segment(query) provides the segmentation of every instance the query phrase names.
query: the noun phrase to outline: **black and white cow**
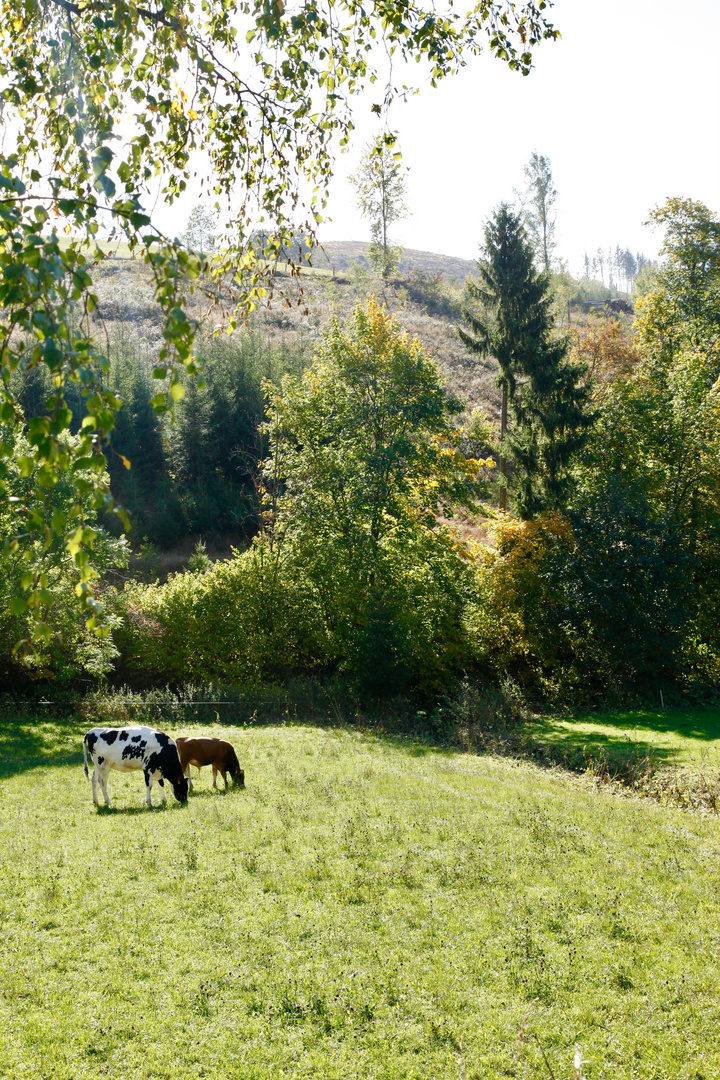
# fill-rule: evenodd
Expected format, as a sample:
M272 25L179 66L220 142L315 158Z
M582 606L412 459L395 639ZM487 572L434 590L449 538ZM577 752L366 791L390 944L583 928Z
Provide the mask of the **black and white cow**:
M185 803L188 797L188 782L183 773L175 741L168 735L145 726L121 728L93 728L85 734L83 742L85 776L89 777L87 756L89 752L94 768L92 778L93 802L98 807L98 780L101 786L106 805L111 805L107 790L107 781L110 769L121 771L144 770L147 806L151 806L151 790L153 779L157 779L161 792L161 799L164 804L167 800L163 780L168 779L178 802Z

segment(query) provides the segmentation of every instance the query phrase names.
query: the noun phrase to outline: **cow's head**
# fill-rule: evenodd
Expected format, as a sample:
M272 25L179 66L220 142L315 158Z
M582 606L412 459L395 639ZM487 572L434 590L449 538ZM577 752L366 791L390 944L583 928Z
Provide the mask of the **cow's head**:
M226 760L226 766L235 784L241 788L245 788L244 777L244 771L240 765L233 747L229 747Z
M184 803L188 801L188 780L183 774L178 752L174 742L170 739L167 745L163 746L159 754L159 766L163 776L172 786L175 797L179 802Z
M188 799L188 779L180 773L179 777L175 779L169 778L172 786L175 797L180 803L186 803Z

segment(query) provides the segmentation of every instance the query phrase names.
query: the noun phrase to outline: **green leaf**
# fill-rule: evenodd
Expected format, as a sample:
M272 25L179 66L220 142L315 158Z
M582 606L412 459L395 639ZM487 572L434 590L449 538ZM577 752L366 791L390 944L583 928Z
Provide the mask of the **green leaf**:
M79 526L67 540L66 545L67 549L71 556L76 556L79 550L83 540L83 527Z

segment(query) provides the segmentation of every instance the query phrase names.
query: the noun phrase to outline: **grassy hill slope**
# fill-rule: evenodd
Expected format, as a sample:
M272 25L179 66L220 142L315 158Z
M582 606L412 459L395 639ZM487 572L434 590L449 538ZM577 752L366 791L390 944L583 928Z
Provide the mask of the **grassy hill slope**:
M399 266L399 277L405 277L416 271L434 275L440 274L447 280L455 279L462 282L477 271L476 262L425 251L404 247ZM336 273L346 271L356 262L368 268L367 243L354 241L330 241L321 244L311 257L311 264L318 269L335 269Z
M423 252L407 252L408 259L418 259L408 271L401 269L397 283L386 287L357 259L351 274L354 249L365 251L367 245L343 243L325 247L343 253L342 274L333 278L327 266L307 269L294 278L280 269L275 282L275 296L254 315L248 327L237 331L237 337L248 333L262 336L271 347L281 347L290 354L302 354L309 363L315 343L333 315L344 319L354 306L375 294L411 335L419 338L429 354L438 362L451 390L470 406L483 405L493 415L499 411L499 398L495 380L498 365L491 359L485 365L470 356L460 341L455 328L461 319L460 307L464 277L475 268L473 263ZM97 291L100 302L95 318L115 341L122 339L123 348L147 356L149 365L162 344L159 313L146 270L140 262L116 257L104 265ZM218 309L208 310L208 305L196 294L191 299L192 313L204 320L198 340L198 350L222 320ZM432 280L435 273L446 275L440 283ZM425 278L413 276L413 269L422 271Z

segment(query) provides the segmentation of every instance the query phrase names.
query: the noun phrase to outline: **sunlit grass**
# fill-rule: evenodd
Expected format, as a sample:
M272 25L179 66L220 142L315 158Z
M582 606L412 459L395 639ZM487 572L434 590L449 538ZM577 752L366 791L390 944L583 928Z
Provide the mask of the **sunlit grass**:
M94 240L91 242L86 242L81 245L83 249L89 253L94 252L97 248L105 254L118 259L126 260L134 257L133 252L127 242L118 240ZM77 238L63 237L62 235L59 239L60 249L67 249L71 243L77 243ZM135 248L135 257L139 249Z
M720 708L700 708L644 709L609 711L579 715L573 718L543 718L537 725L538 737L555 746L581 747L586 756L603 749L613 758L618 760L624 756L650 755L657 763L720 772Z
M574 1047L581 1047L586 1078L709 1079L720 1073L717 863L718 819L600 793L533 766L445 751L338 730L301 727L221 729L235 744L246 775L246 791L213 792L209 770L203 771L188 805L146 810L141 774L109 777L113 810L96 812L81 766L80 735L90 724L0 727L0 859L0 913L4 941L0 964L0 1076L75 1078L208 1077L475 1078L549 1076L543 1051L557 1080L571 1076Z
M89 252L99 250L115 259L126 260L139 257L140 246L133 250L127 242L119 240L96 240L82 244L83 249ZM300 260L296 265L300 267L303 275L324 279L331 279L335 277L332 268L318 267L312 266L304 260ZM291 272L286 259L274 260L259 259L258 266L262 269L274 266L278 275L283 276ZM65 249L76 240L61 236L59 240L61 249Z

